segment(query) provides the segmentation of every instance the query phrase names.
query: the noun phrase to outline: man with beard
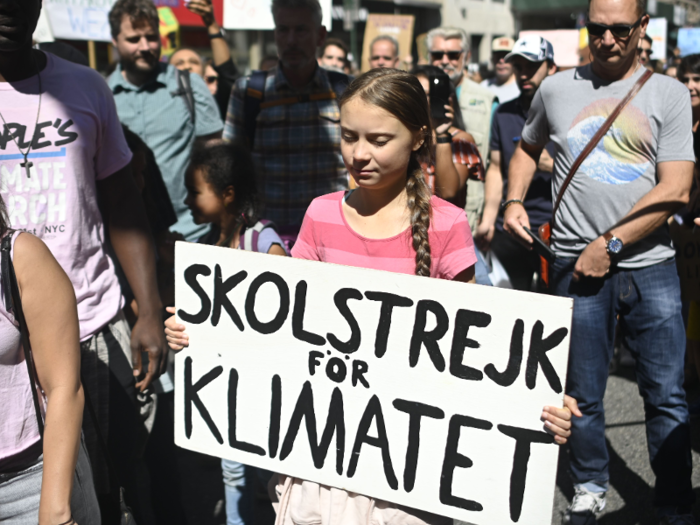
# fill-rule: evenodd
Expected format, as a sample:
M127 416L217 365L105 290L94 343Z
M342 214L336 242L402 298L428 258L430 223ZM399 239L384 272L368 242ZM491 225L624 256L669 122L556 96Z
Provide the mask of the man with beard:
M226 140L243 140L249 143L257 169L258 189L265 208L264 216L275 222L282 237L288 244L295 240L307 207L315 197L348 188L348 177L340 152L340 115L337 98L349 83L348 75L319 67L316 57L317 48L325 42L326 29L322 24L322 11L318 0L273 0L271 8L275 24L274 33L280 64L269 71L254 74L238 80L232 94L224 134Z
M81 345L81 374L88 407L92 407L118 471L114 473L129 496L138 498L139 485L135 467L142 426L138 409L145 398L138 396L159 376L167 351L162 326L161 307L155 276L155 256L143 202L131 172L131 156L118 119L112 95L102 78L95 71L32 48L32 33L40 16L41 0L0 0L0 113L3 139L0 143L0 192L7 205L11 227L32 233L43 240L70 279L76 295ZM119 523L119 485L110 484L92 417L84 417L85 434L104 524ZM122 312L123 300L114 265L104 250L106 230L140 309L137 323L130 329ZM148 352L148 371L142 364L142 352ZM132 500L136 514L142 509Z
M207 225L196 225L188 208L184 203L187 194L184 182L185 171L196 139L219 138L223 126L217 105L200 75L177 73L176 67L159 62L161 50L158 11L151 0L118 0L108 14L113 41L121 61L108 80L116 102L119 119L143 140L153 152L167 188L178 222L171 228L190 241L198 239L206 231Z
M533 276L540 273L540 259L538 255L525 247L503 231L503 219L500 211L503 198L507 192L509 164L521 135L533 97L544 79L556 72L552 43L538 36L528 36L516 41L513 51L504 58L514 70L521 96L516 99L499 105L492 122L491 149L491 162L485 178L485 207L482 220L477 229L476 241L478 246L485 251L490 249L502 264L514 289L528 291L532 288ZM551 185L551 174L553 167L554 144L548 143L539 160L538 169L523 204L535 229L550 219L552 210Z

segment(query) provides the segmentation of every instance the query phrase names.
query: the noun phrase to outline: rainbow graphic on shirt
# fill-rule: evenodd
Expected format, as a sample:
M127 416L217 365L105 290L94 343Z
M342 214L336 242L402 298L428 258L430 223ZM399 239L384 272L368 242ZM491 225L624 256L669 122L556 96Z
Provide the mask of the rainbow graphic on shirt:
M618 185L632 182L644 174L650 165L652 157L651 148L653 137L648 119L642 111L630 103L618 117L606 134L582 164L578 171L592 179L604 183ZM568 145L574 160L578 156L619 103L620 99L608 98L598 100L584 108L573 121L567 136Z

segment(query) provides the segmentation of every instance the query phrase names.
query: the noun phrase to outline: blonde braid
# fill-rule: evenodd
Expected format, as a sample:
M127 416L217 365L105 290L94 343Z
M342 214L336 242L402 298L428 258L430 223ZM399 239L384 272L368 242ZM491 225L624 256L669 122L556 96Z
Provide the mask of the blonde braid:
M431 194L421 170L419 169L410 169L406 184L407 202L410 214L413 247L416 252L416 267L415 271L416 275L429 277L431 268L431 250L429 240L429 229L432 211L431 202Z

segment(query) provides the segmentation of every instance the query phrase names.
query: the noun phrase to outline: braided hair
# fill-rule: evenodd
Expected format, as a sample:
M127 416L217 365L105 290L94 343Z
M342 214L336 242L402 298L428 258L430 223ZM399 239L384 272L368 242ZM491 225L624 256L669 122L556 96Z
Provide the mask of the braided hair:
M352 82L340 98L339 103L341 107L353 98L358 97L367 104L376 106L390 113L413 133L421 132L422 144L416 151L412 151L408 166L406 182L407 204L409 209L413 247L416 253L415 259L416 265L415 274L421 276L430 276L431 262L431 250L429 240L429 230L432 212L430 191L421 168L421 161L430 162L433 149L432 126L427 98L421 84L415 76L400 70L389 68L376 68L362 75Z

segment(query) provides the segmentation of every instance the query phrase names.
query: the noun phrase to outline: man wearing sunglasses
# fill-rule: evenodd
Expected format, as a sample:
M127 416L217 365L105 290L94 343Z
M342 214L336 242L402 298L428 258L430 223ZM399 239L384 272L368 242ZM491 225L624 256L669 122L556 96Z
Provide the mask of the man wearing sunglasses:
M489 142L492 112L494 108L495 96L492 92L469 79L465 67L470 57L470 50L467 35L461 28L440 27L430 31L427 36L430 63L446 72L451 80L455 90L465 125L465 130L473 136L482 159L489 159ZM468 179L467 184L467 200L465 208L473 235L484 211L484 182Z
M610 129L576 170L555 214L551 246L557 258L550 267L549 291L574 300L566 393L578 399L583 417L574 419L570 448L570 468L576 493L563 521L568 524L593 524L604 507L609 478L603 400L618 321L627 346L636 359L636 377L645 408L647 442L651 466L656 478L653 501L660 524L694 524L690 511L694 499L691 481L690 424L683 386L685 335L681 311L679 282L674 262L675 253L666 224L668 217L688 202L694 163L691 108L687 90L674 79L653 74L615 120ZM503 228L528 247L533 241L522 227L530 227L530 219L522 204L534 175L543 147L551 140L556 145L551 195L557 196L573 164L605 121L646 72L638 60L638 42L644 37L649 20L643 0L591 0L587 26L593 63L548 77L536 93L519 143L510 164Z

